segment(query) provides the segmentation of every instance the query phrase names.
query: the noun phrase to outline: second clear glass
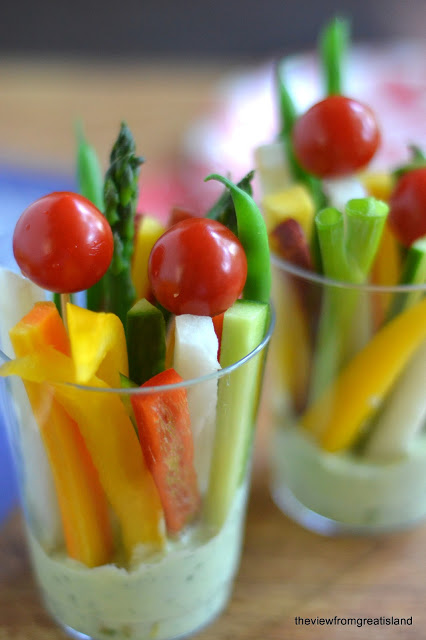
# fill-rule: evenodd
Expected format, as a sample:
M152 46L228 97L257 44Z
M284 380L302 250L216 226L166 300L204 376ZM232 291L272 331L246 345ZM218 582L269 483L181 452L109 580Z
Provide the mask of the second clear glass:
M273 298L277 316L277 325L271 346L268 394L273 425L271 453L271 486L274 500L286 514L309 529L326 534L383 532L412 525L426 517L426 313L425 286L397 287L358 286L335 282L297 268L274 256L273 261Z

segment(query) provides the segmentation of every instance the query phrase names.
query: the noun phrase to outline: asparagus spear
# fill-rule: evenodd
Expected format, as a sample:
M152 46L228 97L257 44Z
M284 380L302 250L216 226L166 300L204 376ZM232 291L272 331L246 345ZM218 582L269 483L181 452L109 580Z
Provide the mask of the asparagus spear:
M102 310L116 313L126 327L126 314L134 303L136 295L131 276L131 260L133 252L134 223L138 194L138 179L141 165L145 160L135 155L135 143L130 130L125 123L122 123L118 138L113 147L110 157L110 166L105 176L104 189L105 213L107 219L111 226L114 239L114 252L111 264L107 272L101 281L103 289L103 298L97 310Z

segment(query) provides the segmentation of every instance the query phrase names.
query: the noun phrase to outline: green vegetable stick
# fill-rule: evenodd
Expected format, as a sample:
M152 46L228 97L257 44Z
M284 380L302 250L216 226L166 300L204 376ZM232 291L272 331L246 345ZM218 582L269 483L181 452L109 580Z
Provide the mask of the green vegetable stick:
M244 298L255 301L269 303L271 287L271 270L270 263L269 242L265 224L263 217L253 198L228 179L217 174L213 174L204 179L208 181L214 178L229 188L235 207L238 229L238 237L246 253L248 269L246 282L243 293Z
M372 197L360 198L350 200L346 206L346 246L349 258L352 262L352 269L359 271L353 274L352 281L356 281L358 276L360 282L364 282L371 268L379 246L389 208L387 204Z
M426 283L426 236L415 241L408 250L405 261L404 269L400 284L407 285L420 285ZM416 303L424 293L420 290L418 291L394 293L393 300L390 309L388 319L389 320Z
M100 164L95 150L85 139L81 122L76 124L77 145L77 180L79 193L88 199L102 212L104 211L103 188L103 178ZM104 290L104 283L102 279L87 290L87 309L97 311L103 308Z
M336 17L324 28L320 35L319 45L325 82L325 87L327 95L341 94L343 91L343 65L348 45L350 34L349 22L345 19Z
M77 178L79 193L88 199L102 212L104 211L103 190L103 177L98 157L96 151L85 139L81 122L78 122L76 126L77 144Z
M210 480L204 507L206 521L209 525L220 528L225 521L237 489L243 481L247 472L247 464L253 439L256 415L255 411L261 387L265 352L261 352L236 370L219 380L216 425L216 430L210 470ZM245 300L237 300L232 307L225 312L223 327L220 363L223 368L231 365L243 358L256 348L265 336L270 318L269 305Z
M235 234L237 234L237 222L234 203L231 195L227 188L217 201L207 213L205 217L211 219L219 221L232 231ZM243 177L241 181L236 185L250 196L252 196L252 182L254 175L254 171L250 171L247 175Z
M127 312L127 326L126 331L129 360L129 376L136 383L140 385L165 369L166 343L166 331L163 313L146 299L141 299Z
M364 307L364 314L368 312L363 305L356 315L357 305L360 301L360 292L357 288L345 287L344 283L361 284L366 281L379 244L388 210L387 205L372 198L350 200L346 206L346 238L343 214L332 208L324 209L317 214L315 221L318 234L325 275L329 278L342 282L342 286L337 285L326 285L313 364L310 394L310 401L315 400L330 384L341 367L359 345L356 334L350 329L358 323L362 327L360 320L361 311Z
M135 155L135 143L130 130L125 123L122 123L119 135L113 147L110 158L110 166L106 174L104 186L105 214L113 232L114 242L114 252L111 264L106 274L101 280L104 288L103 310L116 313L126 327L126 314L135 301L136 294L131 277L131 260L133 253L134 223L138 194L138 181L140 169L143 159Z

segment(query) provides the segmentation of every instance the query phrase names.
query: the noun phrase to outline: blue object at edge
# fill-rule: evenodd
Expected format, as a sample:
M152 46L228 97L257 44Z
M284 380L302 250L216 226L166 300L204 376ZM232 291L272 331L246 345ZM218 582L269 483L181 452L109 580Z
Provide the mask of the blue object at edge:
M26 207L32 202L42 196L53 191L64 191L76 189L75 181L68 175L40 171L27 168L20 168L0 165L0 211L2 229L6 220L10 227L10 231L0 237L0 265L13 269L17 269L13 256L11 242L13 228L17 220ZM18 499L18 487L3 417L0 413L0 527Z

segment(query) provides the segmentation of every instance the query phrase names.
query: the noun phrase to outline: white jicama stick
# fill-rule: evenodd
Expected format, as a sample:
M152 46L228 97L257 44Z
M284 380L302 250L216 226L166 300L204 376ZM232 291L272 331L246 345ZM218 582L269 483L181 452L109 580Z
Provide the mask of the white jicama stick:
M410 445L426 423L426 342L424 342L412 358L393 389L380 417L368 441L365 452L366 456L378 459L391 459L404 454L409 450Z
M185 381L212 373L220 369L220 365L217 359L218 342L211 317L184 314L176 317L175 330L174 368ZM201 493L205 492L208 484L216 419L217 391L217 380L210 380L188 388L188 402L195 450L194 462Z
M62 543L63 536L59 509L52 474L43 442L22 381L13 376L8 382L13 399L13 413L5 416L13 431L12 436L22 456L24 495L35 535L46 550L53 549ZM16 273L0 267L0 337L2 350L9 357L15 357L8 332L21 318L29 312L35 303L45 299L44 291L30 281ZM15 413L16 424L13 423Z
M329 206L335 208L344 213L347 202L352 199L359 198L364 198L367 194L365 188L357 178L353 177L344 177L344 178L324 180L323 183L323 189L328 199Z
M269 194L281 191L291 184L291 179L288 167L284 146L282 140L260 146L255 151L255 162L259 176L262 196L264 197Z

